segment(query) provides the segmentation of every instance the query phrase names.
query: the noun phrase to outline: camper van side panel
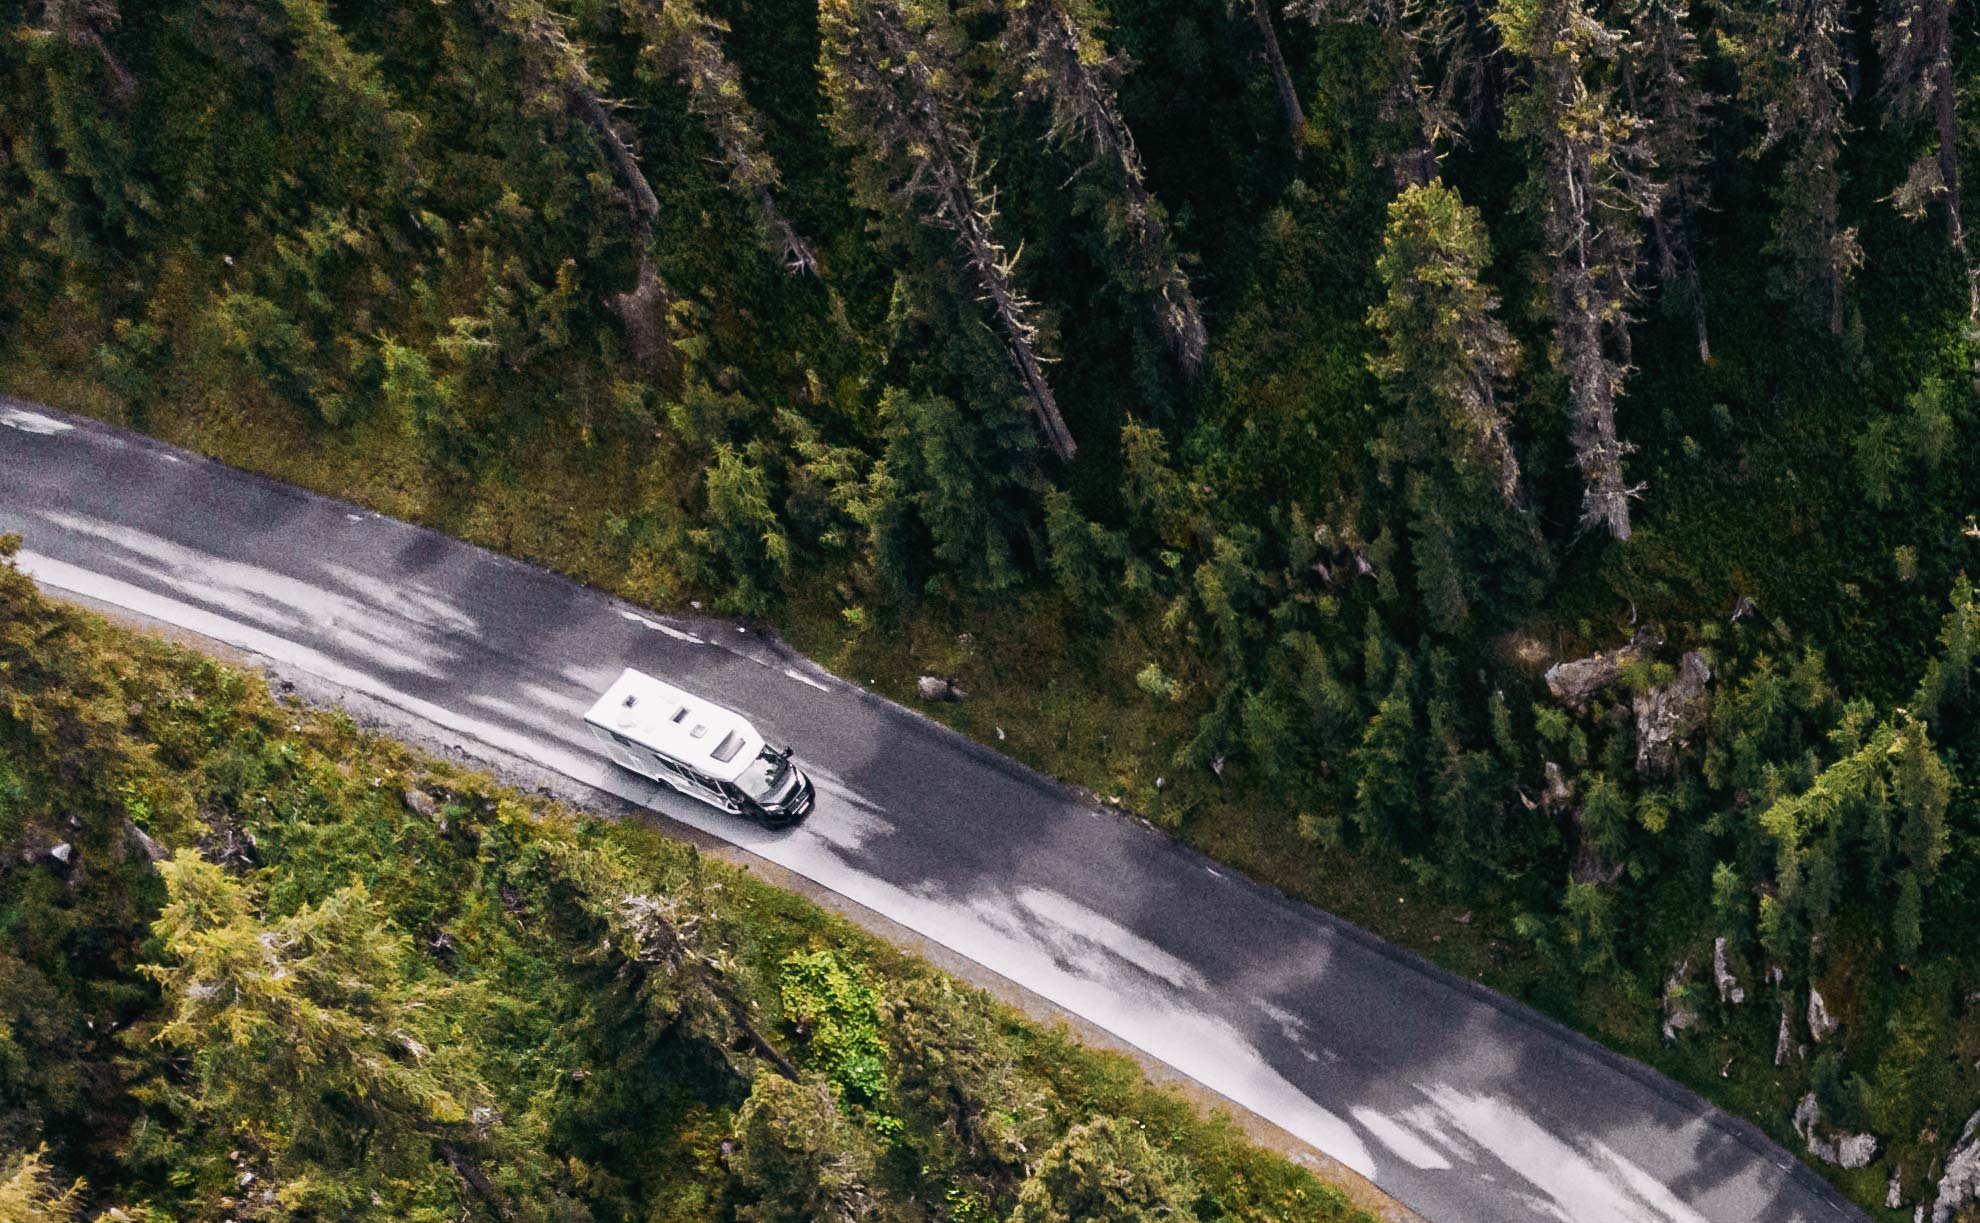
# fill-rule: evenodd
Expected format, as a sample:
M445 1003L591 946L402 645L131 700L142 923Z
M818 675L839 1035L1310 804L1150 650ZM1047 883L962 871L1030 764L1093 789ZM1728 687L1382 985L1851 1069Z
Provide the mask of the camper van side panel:
M616 736L598 726L587 723L590 730L616 762L646 776L652 777L654 772L650 764L639 759L633 751L619 742Z

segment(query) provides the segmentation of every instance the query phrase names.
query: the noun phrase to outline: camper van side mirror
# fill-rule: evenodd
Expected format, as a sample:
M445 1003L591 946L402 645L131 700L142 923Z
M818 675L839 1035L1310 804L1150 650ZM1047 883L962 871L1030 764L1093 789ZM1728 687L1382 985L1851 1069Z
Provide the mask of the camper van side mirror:
M794 749L791 746L787 745L777 750L777 754L785 760L788 761L792 758Z

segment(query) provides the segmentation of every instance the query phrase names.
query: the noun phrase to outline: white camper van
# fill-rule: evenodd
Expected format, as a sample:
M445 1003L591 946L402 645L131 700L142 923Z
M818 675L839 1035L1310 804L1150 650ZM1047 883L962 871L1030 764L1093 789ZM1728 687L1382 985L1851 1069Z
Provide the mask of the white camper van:
M628 667L585 714L585 722L618 764L730 813L746 815L769 827L788 827L803 818L815 804L815 786L792 761L790 748L772 749L744 716Z

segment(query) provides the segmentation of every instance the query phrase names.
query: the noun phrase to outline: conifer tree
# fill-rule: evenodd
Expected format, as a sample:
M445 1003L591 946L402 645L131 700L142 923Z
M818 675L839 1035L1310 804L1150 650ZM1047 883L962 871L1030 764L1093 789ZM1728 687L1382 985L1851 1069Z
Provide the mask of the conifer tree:
M1583 480L1581 527L1602 527L1620 541L1631 535L1629 501L1642 491L1626 482L1622 460L1631 448L1618 434L1614 407L1628 369L1627 295L1638 257L1638 219L1657 204L1659 192L1645 175L1648 159L1638 122L1617 105L1611 78L1622 35L1599 22L1581 0L1511 0L1493 12L1509 51L1526 59L1532 77L1514 120L1515 132L1538 147L1534 187L1539 192L1554 332L1554 361L1567 383L1572 445Z
M1045 1153L1020 1191L1012 1223L1147 1223L1156 1219L1175 1223L1194 1223L1199 1190L1187 1162L1158 1148L1139 1125L1104 1115L1074 1128Z
M1090 164L1103 165L1120 192L1119 236L1135 287L1148 294L1156 328L1187 375L1193 377L1200 367L1208 341L1194 292L1175 255L1162 207L1147 186L1140 155L1118 106L1118 91L1126 66L1122 57L1108 50L1100 39L1101 14L1089 0L1004 0L1005 28L999 45L1008 61L1019 68L1019 96L1046 102L1050 111L1052 140L1064 148L1083 147Z
M1847 126L1844 112L1849 92L1845 71L1846 16L1842 0L1783 0L1781 4L1733 9L1739 36L1730 43L1742 73L1741 93L1759 105L1765 128L1749 153L1756 158L1782 147L1786 160L1774 192L1777 207L1771 251L1787 258L1790 278L1805 306L1837 336L1844 330L1846 284L1863 260L1855 229L1841 224L1841 152Z
M817 275L819 262L813 248L784 215L775 198L782 177L762 141L762 117L748 101L738 73L722 45L728 26L707 14L696 0L620 0L621 8L641 32L643 57L658 70L677 74L688 86L690 108L707 122L728 165L730 188L753 204L771 249L790 272Z
M1288 0L1287 12L1315 23L1327 19L1365 24L1380 34L1390 61L1387 82L1378 103L1378 118L1398 129L1401 148L1393 155L1392 168L1399 186L1426 185L1436 178L1445 147L1462 142L1464 122L1455 102L1461 86L1475 86L1483 71L1466 28L1466 14L1457 0Z
M838 140L864 151L864 194L876 205L889 203L955 235L964 265L1025 394L1045 442L1061 460L1070 460L1077 449L1045 374L1030 306L1016 283L1017 253L1007 252L997 236L996 192L985 187L964 74L957 59L962 37L944 0L915 5L903 0L821 0L821 68L832 104L831 125Z
M524 81L526 106L545 114L565 108L594 134L625 194L638 261L633 287L612 297L609 304L621 319L629 348L637 361L650 362L659 352L662 305L673 295L659 275L651 253L653 229L660 206L628 137L621 130L613 112L616 107L602 94L584 50L568 37L561 19L541 0L473 0L486 21L519 46L528 77Z
M1622 77L1631 112L1645 117L1649 125L1643 141L1659 187L1657 203L1645 211L1658 280L1667 306L1681 306L1692 318L1700 361L1711 359L1705 302L1695 242L1698 215L1707 205L1705 130L1709 121L1706 112L1718 99L1701 84L1702 63L1685 0L1635 0L1624 9L1628 28L1622 55Z
M44 0L40 31L64 43L84 48L98 56L110 80L113 96L118 103L127 105L136 95L138 81L109 46L107 35L116 29L121 20L117 0Z
M1272 79L1293 158L1297 160L1303 156L1306 143L1306 117L1281 49L1267 0L1227 0L1229 13L1235 18L1241 11L1251 24L1259 43L1259 52Z
M1498 300L1480 277L1489 254L1486 231L1477 213L1441 182L1407 188L1389 205L1389 221L1377 269L1387 292L1368 317L1380 344L1367 360L1393 412L1383 420L1376 453L1384 469L1400 467L1419 589L1436 627L1454 633L1465 620L1479 580L1470 570L1469 534L1475 530L1507 532L1533 540L1530 518L1521 501L1519 465L1499 401L1500 390L1517 357L1515 343L1497 316Z
M732 1168L749 1202L736 1211L743 1223L858 1223L876 1216L874 1154L863 1133L842 1115L832 1086L812 1076L796 1082L776 1075L760 1076L736 1117Z
M1891 201L1907 216L1920 219L1935 200L1942 209L1947 241L1967 281L1969 322L1980 325L1980 268L1975 267L1964 233L1958 153L1958 92L1952 66L1952 0L1888 0L1881 6L1875 39L1883 70L1878 96L1884 107L1886 125L1902 128L1929 117L1934 139L1934 150L1915 160Z

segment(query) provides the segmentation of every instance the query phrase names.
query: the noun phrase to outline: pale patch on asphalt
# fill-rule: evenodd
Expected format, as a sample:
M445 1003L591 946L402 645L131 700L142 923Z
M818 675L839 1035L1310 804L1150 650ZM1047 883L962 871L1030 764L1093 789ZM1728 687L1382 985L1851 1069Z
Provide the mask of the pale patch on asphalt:
M1400 1158L1421 1170L1444 1170L1452 1167L1451 1162L1426 1140L1397 1121L1371 1108L1358 1107L1350 1110L1350 1115L1366 1129L1386 1148Z
M1087 959L1096 947L1177 989L1209 990L1208 981L1191 965L1105 915L1058 893L1030 887L1018 890L1013 903L1043 922L1053 932L1049 940L1058 949L1071 952L1081 959Z
M366 591L369 602L377 608L425 627L467 635L479 633L479 622L461 609L447 597L422 584L403 580L382 580L376 576L335 562L323 561L318 566L346 588Z
M1548 1200L1550 1212L1572 1223L1706 1223L1705 1217L1683 1203L1652 1175L1602 1142L1593 1141L1577 1146L1546 1130L1527 1113L1501 1098L1442 1084L1420 1088L1451 1125L1527 1181Z
M176 464L184 462L182 457L166 452L159 452L158 457L163 461Z
M43 436L51 436L70 431L75 427L71 424L43 414L16 408L0 408L0 424L23 432Z
M374 578L360 583L373 598L362 599L331 592L262 567L223 559L184 547L156 535L65 512L46 512L37 516L62 529L100 541L129 554L122 562L187 598L222 607L226 614L280 632L312 631L331 635L383 669L414 672L437 680L455 671L456 652L420 633L390 626L411 620L413 628L472 629L474 622L444 613L437 624L424 623L414 612L422 600L397 598Z
M809 686L820 691L828 692L832 690L827 685L801 673L794 669L786 668L782 673L787 677Z

